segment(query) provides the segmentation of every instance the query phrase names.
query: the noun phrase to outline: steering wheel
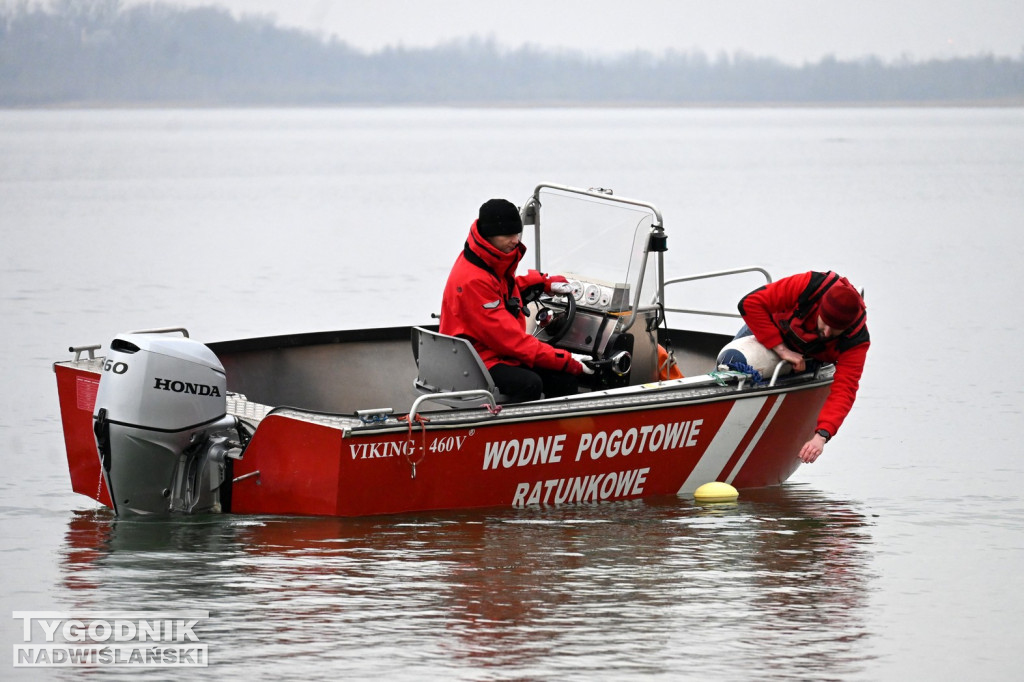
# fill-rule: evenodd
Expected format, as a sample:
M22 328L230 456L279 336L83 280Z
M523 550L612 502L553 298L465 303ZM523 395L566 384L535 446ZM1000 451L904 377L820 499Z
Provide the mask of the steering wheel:
M571 293L560 297L566 299L567 303L566 311L562 313L556 313L544 305L545 300L553 300L553 296L544 295L539 297L534 301L537 305L538 309L536 314L537 326L534 332L534 336L538 336L542 331L546 331L550 338L546 341L553 346L563 339L571 328L576 317L577 305L574 297ZM542 319L550 315L550 321L542 326Z

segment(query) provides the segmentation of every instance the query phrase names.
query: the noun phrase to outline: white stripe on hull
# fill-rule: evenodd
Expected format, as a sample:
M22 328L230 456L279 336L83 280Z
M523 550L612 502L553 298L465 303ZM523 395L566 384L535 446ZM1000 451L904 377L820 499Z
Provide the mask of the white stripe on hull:
M718 480L732 455L750 429L767 399L767 396L736 401L711 443L678 492L678 494L691 494L701 485L708 482ZM762 423L726 481L731 483L738 473L775 415L785 396L779 395L766 418Z
M742 455L732 471L726 480L727 483L731 484L747 460L749 456L770 424L786 396L780 394L767 415L759 427Z

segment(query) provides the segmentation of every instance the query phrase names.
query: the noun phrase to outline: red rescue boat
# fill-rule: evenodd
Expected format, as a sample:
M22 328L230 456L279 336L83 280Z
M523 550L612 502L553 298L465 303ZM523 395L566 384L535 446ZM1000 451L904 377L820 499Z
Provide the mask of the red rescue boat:
M433 326L334 331L200 344L180 328L119 334L100 357L100 346L73 347L75 359L54 363L72 487L123 515L219 512L262 514L358 516L441 509L568 504L690 494L703 483L721 480L741 489L782 484L799 466L798 454L830 389L833 368L783 377L716 368L716 356L730 336L670 327L668 315L716 314L667 306L665 289L684 283L764 270L753 267L666 280L662 255L668 244L660 212L650 203L617 197L606 190L539 185L522 208L538 270L567 274L574 294L534 301L551 323L532 332L560 347L592 357L598 370L577 395L503 406L486 370L467 341L438 334Z

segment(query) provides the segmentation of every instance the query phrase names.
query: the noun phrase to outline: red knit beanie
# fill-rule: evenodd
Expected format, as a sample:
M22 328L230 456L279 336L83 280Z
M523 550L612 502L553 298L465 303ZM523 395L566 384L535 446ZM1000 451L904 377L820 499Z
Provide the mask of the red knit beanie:
M843 330L849 327L863 311L863 304L860 296L852 286L847 281L840 281L830 287L823 297L819 310L819 314L825 324L836 330Z

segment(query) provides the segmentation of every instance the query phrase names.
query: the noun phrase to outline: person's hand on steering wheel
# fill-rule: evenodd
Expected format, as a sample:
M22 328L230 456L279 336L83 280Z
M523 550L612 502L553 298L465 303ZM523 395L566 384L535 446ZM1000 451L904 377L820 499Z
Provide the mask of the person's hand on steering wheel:
M573 291L572 287L564 276L558 275L548 276L545 283L545 293L556 295L570 295Z

